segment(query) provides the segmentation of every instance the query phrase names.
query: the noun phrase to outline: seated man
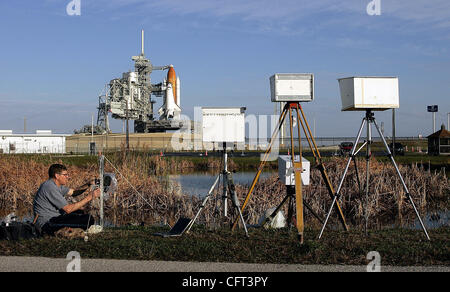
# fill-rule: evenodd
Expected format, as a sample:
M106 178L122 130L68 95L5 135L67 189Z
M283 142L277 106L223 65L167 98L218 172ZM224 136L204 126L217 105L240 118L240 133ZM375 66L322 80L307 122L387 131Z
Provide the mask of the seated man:
M33 209L35 217L35 226L41 234L45 234L54 235L54 232L64 227L68 227L81 228L85 229L94 224L94 220L89 214L83 214L80 209L94 199L100 196L100 189L96 189L92 191L82 200L73 204L69 204L65 198L66 195L76 197L83 193L93 184L94 179L76 189L71 189L66 186L69 176L67 169L64 165L58 164L54 164L50 166L48 173L50 175L48 180L41 184L35 196L33 203Z

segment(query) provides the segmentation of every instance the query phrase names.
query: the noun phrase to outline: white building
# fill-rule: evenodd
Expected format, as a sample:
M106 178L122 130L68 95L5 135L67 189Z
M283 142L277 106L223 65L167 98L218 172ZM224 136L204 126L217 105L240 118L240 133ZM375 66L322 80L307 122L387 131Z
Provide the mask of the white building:
M66 136L70 136L63 134L52 134L52 130L37 130L35 134L13 134L13 130L0 130L0 153L9 154L38 153L60 153L62 154L66 152Z

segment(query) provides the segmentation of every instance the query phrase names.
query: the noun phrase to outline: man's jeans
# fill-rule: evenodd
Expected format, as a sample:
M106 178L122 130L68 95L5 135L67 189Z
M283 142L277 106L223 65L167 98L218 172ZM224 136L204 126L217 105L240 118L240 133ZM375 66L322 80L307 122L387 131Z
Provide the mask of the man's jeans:
M76 211L69 214L59 215L61 216L51 218L42 228L42 234L54 235L55 232L65 227L80 228L85 230L95 223L94 219L90 214L85 214L81 211Z

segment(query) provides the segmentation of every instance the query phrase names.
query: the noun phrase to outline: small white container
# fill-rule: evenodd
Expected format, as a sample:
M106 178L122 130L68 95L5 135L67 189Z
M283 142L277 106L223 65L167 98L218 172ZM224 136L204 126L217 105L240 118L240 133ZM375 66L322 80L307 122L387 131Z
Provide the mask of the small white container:
M279 180L287 186L291 185L295 185L295 174L290 155L280 155L278 158ZM310 185L310 162L302 156L302 166L303 170L301 174L302 184L305 185ZM299 161L299 155L295 156L295 162Z
M338 79L342 103L342 111L365 111L367 110L382 111L390 109L399 108L399 85L397 77L349 77L347 78Z
M270 77L271 95L271 102L308 102L314 100L314 78L313 74L307 73L279 73Z

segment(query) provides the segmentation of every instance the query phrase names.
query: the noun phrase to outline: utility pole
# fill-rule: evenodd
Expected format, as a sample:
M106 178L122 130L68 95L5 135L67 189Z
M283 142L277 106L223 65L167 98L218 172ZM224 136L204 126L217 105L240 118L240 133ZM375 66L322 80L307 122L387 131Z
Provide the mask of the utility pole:
M396 133L395 128L396 128L395 121L395 109L392 109L392 155L395 156L395 137Z
M91 117L91 140L89 144L89 151L90 155L95 155L96 149L96 145L94 141L94 114L92 114Z
M436 112L438 112L438 105L434 105L430 106L427 106L427 110L428 112L432 112L433 114L433 133L437 132L436 131Z
M27 131L26 122L26 117L24 117L24 133L28 132Z
M433 133L437 132L436 131L436 112L433 112Z
M281 126L280 136L281 144L280 142L280 147L284 147L285 128L284 122ZM283 102L282 102L278 103L280 104L280 117L282 112L283 112L284 104Z
M104 108L105 116L105 138L106 142L104 143L105 145L105 151L109 150L108 149L108 135L110 130L109 127L108 112L107 108L108 94L108 85L105 85L105 110Z
M314 125L314 132L313 130L314 139L318 138L316 136L316 121L315 114L313 119Z
M91 142L93 142L94 136L94 114L92 114L91 121Z
M126 106L126 149L128 152L129 148L129 117L128 102L129 102L127 99Z

